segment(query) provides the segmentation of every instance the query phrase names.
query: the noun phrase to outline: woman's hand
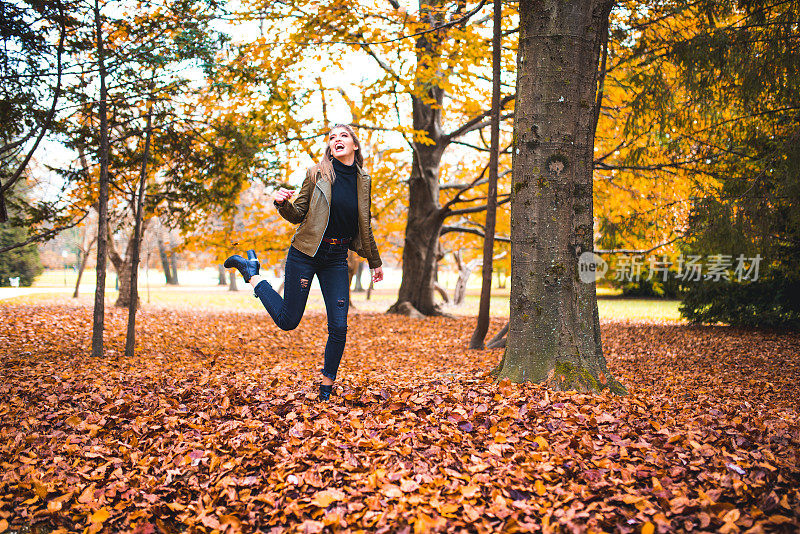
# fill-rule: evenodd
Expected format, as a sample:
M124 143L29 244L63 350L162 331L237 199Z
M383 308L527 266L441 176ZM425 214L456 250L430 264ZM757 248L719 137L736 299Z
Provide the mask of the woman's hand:
M381 266L378 266L380 267L375 268L372 273L372 281L375 282L380 282L383 278L383 271Z
M293 190L281 188L276 192L274 193L273 198L274 202L281 204L289 199L293 196L294 192Z

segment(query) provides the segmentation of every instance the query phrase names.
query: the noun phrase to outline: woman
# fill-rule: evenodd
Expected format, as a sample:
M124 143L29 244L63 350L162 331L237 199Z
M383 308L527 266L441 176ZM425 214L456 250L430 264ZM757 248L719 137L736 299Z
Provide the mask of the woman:
M317 274L326 308L328 323L328 337L325 349L319 398L324 401L329 399L344 349L346 337L349 302L349 284L347 254L349 248L368 260L374 283L383 280L382 262L375 243L370 221L371 191L370 177L362 171L363 157L360 144L351 126L339 124L333 127L327 137L327 145L323 161L307 170L305 180L294 203L288 202L294 191L281 188L274 195L274 204L285 219L299 226L293 237L286 259L283 299L259 274L259 263L253 250L247 251L248 259L237 255L231 256L224 263L225 268L237 268L246 281L254 287L255 292L274 321L282 330L291 330L297 327L305 310L312 279Z

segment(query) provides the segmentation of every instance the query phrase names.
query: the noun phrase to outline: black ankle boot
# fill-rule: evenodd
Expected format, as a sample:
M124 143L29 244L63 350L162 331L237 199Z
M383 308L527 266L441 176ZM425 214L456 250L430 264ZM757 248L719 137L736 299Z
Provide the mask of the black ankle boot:
M320 385L319 400L322 401L328 401L333 390L333 385Z
M224 265L225 268L236 268L241 274L246 282L249 282L251 277L259 274L260 264L253 250L247 250L247 259L246 259L239 255L234 255L225 260Z

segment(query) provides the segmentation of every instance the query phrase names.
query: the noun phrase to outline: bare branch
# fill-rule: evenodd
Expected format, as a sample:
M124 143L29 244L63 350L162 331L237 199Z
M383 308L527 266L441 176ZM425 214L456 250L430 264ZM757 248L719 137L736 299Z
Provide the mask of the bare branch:
M392 39L387 40L366 42L356 41L325 41L314 43L319 45L330 44L337 44L358 45L360 46L367 45L387 44L399 41L404 39L416 37L430 33L439 31L459 24L466 21L479 11L485 4L486 0L481 0L478 5L462 17L440 25L411 34L402 36Z
M683 238L685 236L681 235L668 241L659 244L652 247L648 249L639 250L635 249L614 249L610 250L596 249L592 252L599 254L626 254L639 255L646 254L655 250L669 245Z
M451 210L441 216L444 218L450 217L452 216L468 214L481 212L487 209L487 205L482 205L480 206L466 208L455 210ZM501 201L498 201L498 206L507 203L511 201L511 197L509 194L508 197Z
M485 233L480 230L476 228L470 228L458 226L443 226L440 232L440 235L453 232L466 233L477 235L485 239ZM499 236L495 235L494 239L497 241L509 243L512 242L510 238L506 236ZM497 255L494 259L498 259ZM503 257L500 254L499 257Z
M479 124L491 114L492 110L490 109L483 112L479 115L471 119L460 127L446 135L444 137L448 142L455 139L468 132L476 129L475 125ZM500 102L500 110L508 103L516 99L516 94L511 94L503 98Z
M488 179L483 179L473 184L459 183L455 182L451 182L440 184L440 190L455 189L460 189L473 187L482 185L487 183Z
M486 173L489 167L488 163L484 167L479 176L474 179L470 184L467 184L458 191L455 196L446 203L440 210L440 214L443 216L449 216L447 213L452 205L456 203L462 194L476 185L479 181L483 180Z
M477 151L484 152L489 152L492 150L489 148L481 147L468 143L461 141L451 141L452 144L454 144L468 147ZM499 152L502 154L506 154L510 153L510 146Z
M398 130L395 128L389 128L376 126L357 123L353 123L350 125L356 128L377 131L394 132Z
M400 77L390 66L374 53L367 43L362 43L364 44L360 44L361 48L376 61L376 63L394 79L397 81L400 81Z

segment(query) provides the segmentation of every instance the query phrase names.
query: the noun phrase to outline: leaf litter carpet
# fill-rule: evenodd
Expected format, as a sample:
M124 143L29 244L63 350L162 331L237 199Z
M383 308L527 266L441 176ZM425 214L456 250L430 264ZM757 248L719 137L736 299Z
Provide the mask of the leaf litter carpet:
M474 318L413 320L380 314L352 314L336 395L328 404L314 402L326 331L324 314L308 314L295 332L281 332L264 313L196 313L147 308L139 313L137 356L122 358L126 310L107 309L106 357L94 360L89 355L91 309L71 306L0 305L0 432L0 532L460 532L794 532L800 530L799 335L668 324L603 323L604 346L610 369L630 390L625 397L549 391L534 385L495 384L485 375L500 359L501 351L468 351L462 347L472 331Z

